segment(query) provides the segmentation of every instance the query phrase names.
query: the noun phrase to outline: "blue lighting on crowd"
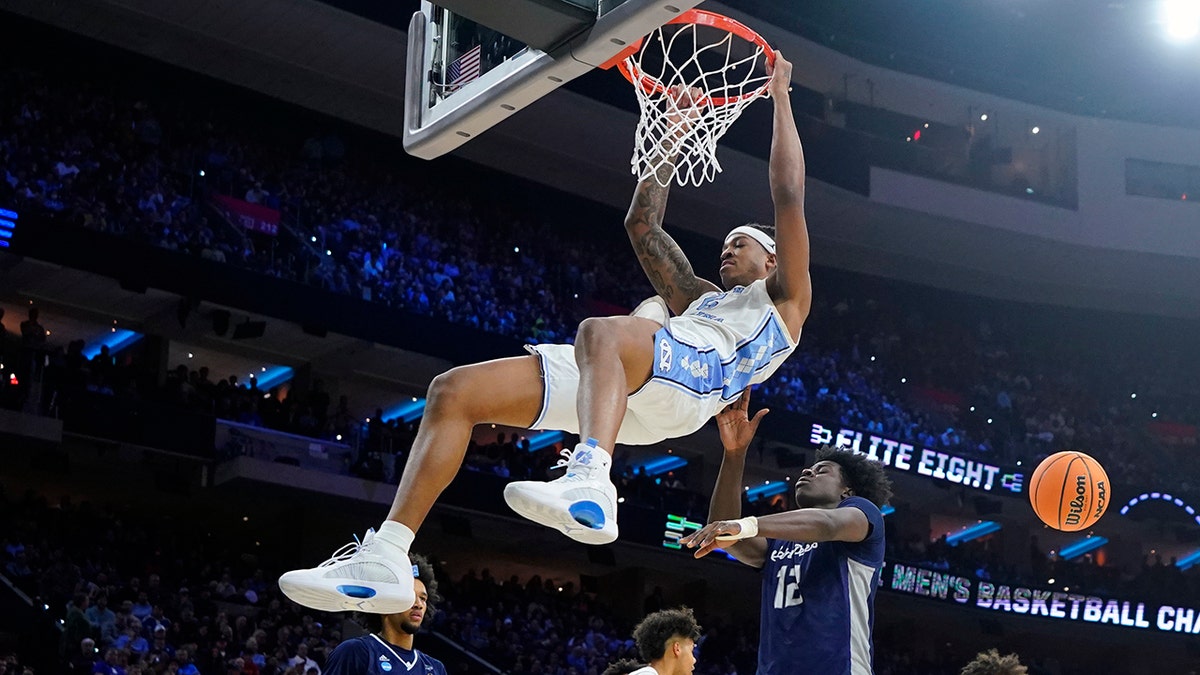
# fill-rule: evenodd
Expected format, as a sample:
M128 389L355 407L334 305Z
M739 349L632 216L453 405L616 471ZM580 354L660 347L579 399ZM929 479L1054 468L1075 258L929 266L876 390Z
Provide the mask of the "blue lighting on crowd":
M881 509L881 516L887 516L893 513L897 510L889 504L885 504Z
M426 398L413 398L384 412L381 419L386 422L399 418L402 422L409 423L422 417L424 413L426 402Z
M100 354L102 347L107 346L111 356L141 340L144 335L127 329L117 329L105 334L101 337L88 342L83 351L84 356L91 360Z
M528 452L534 452L552 445L561 441L567 436L563 431L543 431L528 438Z
M979 523L947 536L947 544L954 546L987 536L998 531L1003 528L999 523L992 521L983 521Z
M645 475L650 476L656 476L682 468L688 464L687 460L681 457L674 455L661 456L649 458L642 463L640 467Z
M752 502L785 493L788 487L787 483L783 481L773 481L764 484L749 488L746 492L746 496L748 501Z
M264 391L286 383L293 379L294 373L292 368L284 366L273 366L268 368L263 372L255 375L257 381L258 389Z
M14 211L0 208L0 248L8 248L16 228L16 222L20 216Z
M1065 560L1071 560L1090 552L1098 549L1108 543L1107 538L1100 536L1090 536L1062 547L1059 552L1059 558Z

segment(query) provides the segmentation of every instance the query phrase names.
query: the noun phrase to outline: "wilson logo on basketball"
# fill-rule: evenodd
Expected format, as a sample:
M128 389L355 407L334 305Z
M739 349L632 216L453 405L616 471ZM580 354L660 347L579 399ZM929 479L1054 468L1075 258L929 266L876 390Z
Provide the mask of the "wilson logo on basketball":
M1081 474L1076 477L1076 497L1069 502L1070 511L1065 518L1066 525L1076 525L1080 522L1080 518L1084 507L1084 496L1087 490L1087 477Z
M1097 506L1096 506L1094 518L1099 518L1104 512L1106 508L1106 481L1096 481L1096 488L1097 492L1096 501Z

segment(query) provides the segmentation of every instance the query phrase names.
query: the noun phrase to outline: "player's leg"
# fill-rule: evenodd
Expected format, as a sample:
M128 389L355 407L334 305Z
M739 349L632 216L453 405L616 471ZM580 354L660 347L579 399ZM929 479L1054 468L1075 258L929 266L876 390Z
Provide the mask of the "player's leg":
M627 407L627 397L645 383L651 377L655 352L654 337L662 325L650 320L633 316L588 318L581 323L575 342L575 353L580 375L577 405L581 437L595 440L598 446L611 454Z
M662 324L641 317L609 317L585 320L581 325L575 342L574 355L578 381L575 402L582 442L575 448L566 464L566 474L552 482L516 481L505 487L505 499L512 509L526 518L555 529L580 542L591 544L609 543L618 537L616 518L617 494L610 477L611 453L626 420L627 398L650 378L655 353L654 336ZM651 442L639 433L639 442Z
M300 604L323 611L355 610L386 614L406 611L414 601L412 573L407 557L414 535L436 500L460 468L473 426L484 422L524 427L530 425L538 415L544 398L539 359L535 356L524 356L459 367L438 376L430 386L425 414L390 512L378 532L369 531L359 545L349 545L319 567L288 572L278 580L285 595Z
M524 428L532 424L538 415L543 399L543 385L538 357L530 355L458 367L439 375L430 385L424 415L387 519L400 522L416 533L440 494L450 483L461 467L473 428L477 424L491 423Z

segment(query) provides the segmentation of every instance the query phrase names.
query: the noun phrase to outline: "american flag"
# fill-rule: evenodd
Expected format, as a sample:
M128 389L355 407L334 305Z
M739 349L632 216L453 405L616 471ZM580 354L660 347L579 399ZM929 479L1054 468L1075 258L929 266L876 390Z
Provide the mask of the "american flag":
M481 46L477 45L461 55L451 63L447 73L448 81L447 87L449 91L454 91L480 76L481 72Z

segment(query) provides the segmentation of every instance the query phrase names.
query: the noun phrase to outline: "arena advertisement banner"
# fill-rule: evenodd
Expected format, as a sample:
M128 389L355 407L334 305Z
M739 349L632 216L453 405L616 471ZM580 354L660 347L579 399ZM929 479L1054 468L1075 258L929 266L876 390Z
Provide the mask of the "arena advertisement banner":
M1111 626L1132 630L1200 635L1200 608L1165 604L1145 600L1109 598L1063 590L973 578L901 563L886 563L881 579L881 590L955 604L978 611L1047 619L1057 621Z
M213 194L212 199L213 206L224 213L232 221L245 229L273 236L277 234L281 215L278 210L273 209L225 195Z
M1001 465L944 451L923 447L881 434L866 432L803 415L807 432L805 442L813 448L829 445L849 448L882 463L890 469L922 476L932 480L963 486L989 493L1016 495L1024 494L1025 472L1021 467Z

